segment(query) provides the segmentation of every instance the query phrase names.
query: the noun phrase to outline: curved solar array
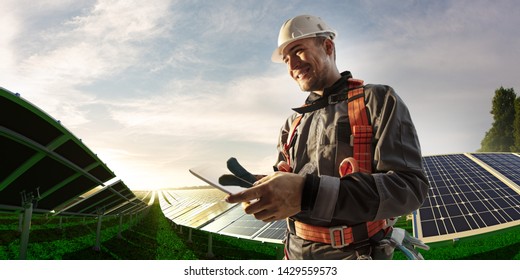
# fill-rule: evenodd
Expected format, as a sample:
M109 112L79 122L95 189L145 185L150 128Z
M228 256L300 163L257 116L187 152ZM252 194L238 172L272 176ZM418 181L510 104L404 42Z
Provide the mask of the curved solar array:
M229 204L224 201L226 194L218 189L209 186L205 187L181 188L165 190L162 190L159 196L160 206L165 216L176 224L190 228L199 229L210 232L249 239L281 243L285 229L285 221L281 221L270 223L266 223L256 220L252 215L246 215L239 204ZM275 233L275 229L279 229Z
M135 194L131 191L128 188L120 179L119 181L113 183L106 187L101 189L85 198L80 200L77 202L58 211L58 214L66 215L67 214L75 215L96 216L100 214L109 215L131 214L145 209L149 205L137 198Z
M0 212L13 212L23 214L23 225L20 257L25 258L32 214L39 213L58 215L97 216L100 223L102 216L134 214L145 209L148 205L136 197L121 180L104 187L105 183L115 178L115 174L87 147L58 121L16 94L0 88Z
M460 154L429 156L423 158L425 169L430 185L429 193L423 205L413 215L414 235L428 243L467 237L520 225L520 155L512 153L473 153L471 154ZM277 243L282 243L286 229L286 221L265 223L245 214L240 205L228 205L223 200L226 194L212 187L198 187L173 190L163 190L159 197L163 211L167 217L177 224L209 232L249 239Z
M0 87L0 107L2 113L0 119L0 145L1 149L0 174L0 210L22 210L24 202L31 199L37 199L36 209L43 211L50 211L93 188L115 177L114 173L88 148L57 121L19 96Z

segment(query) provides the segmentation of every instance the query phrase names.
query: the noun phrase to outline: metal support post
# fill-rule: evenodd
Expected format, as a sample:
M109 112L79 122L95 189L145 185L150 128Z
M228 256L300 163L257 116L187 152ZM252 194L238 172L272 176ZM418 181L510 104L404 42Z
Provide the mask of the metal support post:
M20 252L19 259L24 260L26 259L27 255L27 250L29 239L29 235L32 216L33 208L33 204L32 202L28 202L24 204L24 215L23 222L21 239Z
M23 218L24 214L22 213L20 213L19 216L19 221L18 232L20 232L21 234L23 227Z
M101 229L102 219L103 215L102 214L98 214L98 219L96 235L96 241L95 245L93 249L96 251L100 251L101 233Z
M189 228L188 240L187 241L188 243L192 243L193 242L192 239L192 228Z
M208 251L206 255L209 258L213 258L214 256L212 248L212 235L213 234L209 233L208 244Z
M117 237L120 238L122 238L121 232L122 230L122 221L123 215L119 215L119 228Z

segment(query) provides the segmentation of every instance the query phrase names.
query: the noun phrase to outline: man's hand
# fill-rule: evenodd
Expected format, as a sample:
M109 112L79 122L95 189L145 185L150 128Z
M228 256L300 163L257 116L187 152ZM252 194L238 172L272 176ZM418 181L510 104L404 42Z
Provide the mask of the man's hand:
M301 201L302 193L305 181L305 177L294 173L276 172L274 174L264 177L259 180L249 189L239 193L230 195L225 199L229 203L234 203L243 202L244 211L248 214L252 214L256 219L268 222L279 220L295 215L301 211Z

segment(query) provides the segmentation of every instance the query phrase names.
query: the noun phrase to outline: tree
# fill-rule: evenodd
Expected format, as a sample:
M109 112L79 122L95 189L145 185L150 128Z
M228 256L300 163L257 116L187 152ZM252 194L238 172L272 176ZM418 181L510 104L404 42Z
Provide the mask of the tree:
M513 88L507 89L501 87L495 91L495 95L492 102L492 109L490 113L493 115L494 121L489 131L487 131L485 136L481 143L481 147L480 152L510 152L515 146L515 139L513 135L515 116L515 105L516 95Z
M515 101L515 116L513 124L514 128L513 129L514 145L511 150L513 152L520 152L520 97L518 97Z

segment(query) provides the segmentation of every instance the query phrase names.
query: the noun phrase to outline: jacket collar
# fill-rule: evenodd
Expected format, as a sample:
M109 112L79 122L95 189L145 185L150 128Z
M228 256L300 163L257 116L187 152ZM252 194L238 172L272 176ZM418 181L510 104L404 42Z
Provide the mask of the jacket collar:
M323 96L315 93L314 92L310 92L305 102L305 105L310 105L323 98L328 98L328 96L334 93L336 93L343 89L347 88L347 80L352 77L352 75L350 71L346 71L341 73L341 78L336 81L333 85L329 87L324 89Z

